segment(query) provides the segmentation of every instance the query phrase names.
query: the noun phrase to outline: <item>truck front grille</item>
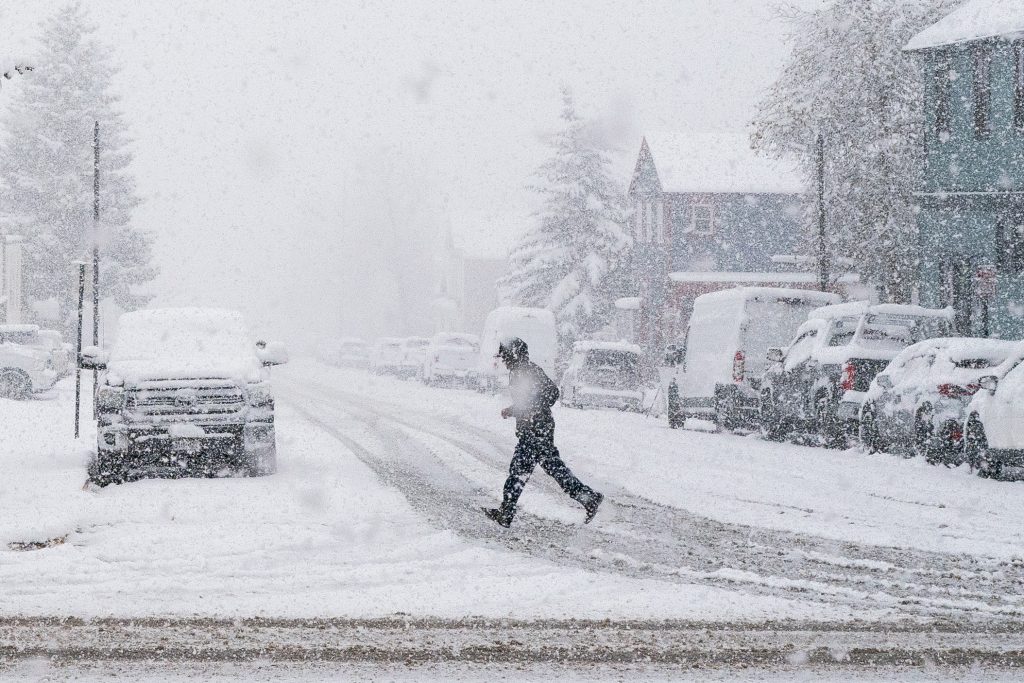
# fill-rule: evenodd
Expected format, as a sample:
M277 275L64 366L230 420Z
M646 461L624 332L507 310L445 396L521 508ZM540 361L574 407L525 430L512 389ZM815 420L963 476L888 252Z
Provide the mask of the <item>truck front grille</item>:
M195 416L224 416L241 412L246 407L246 398L242 389L236 384L225 384L186 386L152 386L142 387L131 392L128 399L128 410L138 415L159 418L167 418Z

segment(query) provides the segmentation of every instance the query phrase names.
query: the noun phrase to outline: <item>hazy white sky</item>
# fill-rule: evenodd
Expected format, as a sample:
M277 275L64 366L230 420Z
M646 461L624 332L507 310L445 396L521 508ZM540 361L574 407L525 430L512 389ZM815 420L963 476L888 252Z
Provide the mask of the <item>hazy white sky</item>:
M582 113L600 118L608 136L631 158L643 130L743 130L759 93L771 83L785 56L784 29L765 0L585 1L332 2L251 0L140 2L96 0L84 3L122 68L117 84L135 143L136 173L145 204L137 213L137 224L156 233L163 272L158 285L160 303L214 303L243 308L258 326L311 325L321 333L374 329L374 298L386 278L381 267L395 236L429 244L449 220L458 241L474 254L502 254L529 219L532 198L523 186L545 154L542 136L557 125L561 85L572 86ZM0 58L29 55L38 22L62 2L0 0ZM622 182L628 181L629 162L621 164ZM807 7L823 0L800 0Z

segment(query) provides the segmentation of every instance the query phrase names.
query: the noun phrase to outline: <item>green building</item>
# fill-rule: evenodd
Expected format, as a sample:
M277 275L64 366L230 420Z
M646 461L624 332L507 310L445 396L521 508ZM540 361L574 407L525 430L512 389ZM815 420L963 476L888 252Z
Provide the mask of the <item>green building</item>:
M1024 339L1024 0L972 0L916 36L905 47L921 60L925 79L926 143L923 187L919 193L920 299L925 306L953 306L960 335Z

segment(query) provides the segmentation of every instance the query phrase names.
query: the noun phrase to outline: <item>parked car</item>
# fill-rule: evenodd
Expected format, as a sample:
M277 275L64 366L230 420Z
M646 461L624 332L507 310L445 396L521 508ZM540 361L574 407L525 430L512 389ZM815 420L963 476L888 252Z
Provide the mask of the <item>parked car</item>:
M423 337L409 337L402 340L402 355L398 367L398 376L408 379L422 376L427 350L430 344L430 339Z
M120 316L115 343L109 355L94 346L82 351L81 368L100 370L96 395L97 451L89 467L90 479L100 485L118 483L143 474L198 475L213 476L240 473L252 476L271 474L276 470L274 399L267 368L287 361L287 353L281 344L252 342L240 313L216 309L185 308L135 311Z
M960 464L963 459L963 426L968 403L979 388L978 382L982 376L991 375L1014 355L1020 343L987 339L937 338L913 344L898 354L872 382L865 396L860 415L860 434L863 443L872 451L887 450L894 447L920 455L932 463Z
M562 404L576 408L607 407L636 411L643 410L647 389L653 382L653 370L646 368L642 349L638 346L622 342L583 341L575 343L572 357L562 379L560 391Z
M490 312L485 321L480 347L476 376L478 389L482 391L495 391L507 385L508 379L507 371L501 361L495 357L501 341L516 337L523 339L527 343L530 360L537 364L552 378L556 378L556 360L558 352L558 340L555 320L551 311L539 308L499 307Z
M370 366L370 349L368 344L360 338L348 337L327 343L321 352L321 360L336 367L340 367L364 369Z
M702 295L696 298L682 345L668 348L665 361L672 370L661 375L667 380L668 418L671 427L680 427L689 416L713 420L718 427L727 429L757 425L760 381L767 363L766 354L769 347L780 346L789 340L811 311L841 301L838 295L807 290L776 288L740 287Z
M770 362L761 387L761 420L765 434L770 438L780 438L797 429L817 433L827 446L840 446L857 427L861 405L872 380L904 348L922 340L949 335L953 317L952 309L928 309L917 306L890 304L870 305L865 301L823 307L811 313L808 321L801 325L791 345L785 349L769 349L768 358Z
M474 335L455 333L439 333L432 338L426 352L422 373L422 381L429 385L441 383L452 384L458 382L468 385L475 382L475 374L479 353L479 339Z
M60 379L70 373L70 356L58 333L44 330L35 325L0 325L0 398L23 399L34 393L50 389Z
M1024 344L1019 344L1009 359L978 379L979 390L975 394L968 407L964 430L965 459L983 476L1001 479L1011 468L1019 470L1024 467Z
M378 375L385 374L399 375L401 371L404 357L403 340L399 338L383 338L378 340L373 349L370 359L370 368L373 373Z

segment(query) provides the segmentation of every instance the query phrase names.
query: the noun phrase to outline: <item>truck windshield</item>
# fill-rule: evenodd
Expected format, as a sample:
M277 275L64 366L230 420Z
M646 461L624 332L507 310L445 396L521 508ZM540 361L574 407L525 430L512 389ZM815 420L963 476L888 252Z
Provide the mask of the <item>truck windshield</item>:
M583 371L584 377L590 380L613 380L620 385L634 386L640 383L641 379L640 359L636 354L624 351L597 349L587 352Z
M862 347L884 350L899 350L917 342L947 335L949 331L949 324L946 319L937 317L890 314L872 314L867 316L857 342Z

